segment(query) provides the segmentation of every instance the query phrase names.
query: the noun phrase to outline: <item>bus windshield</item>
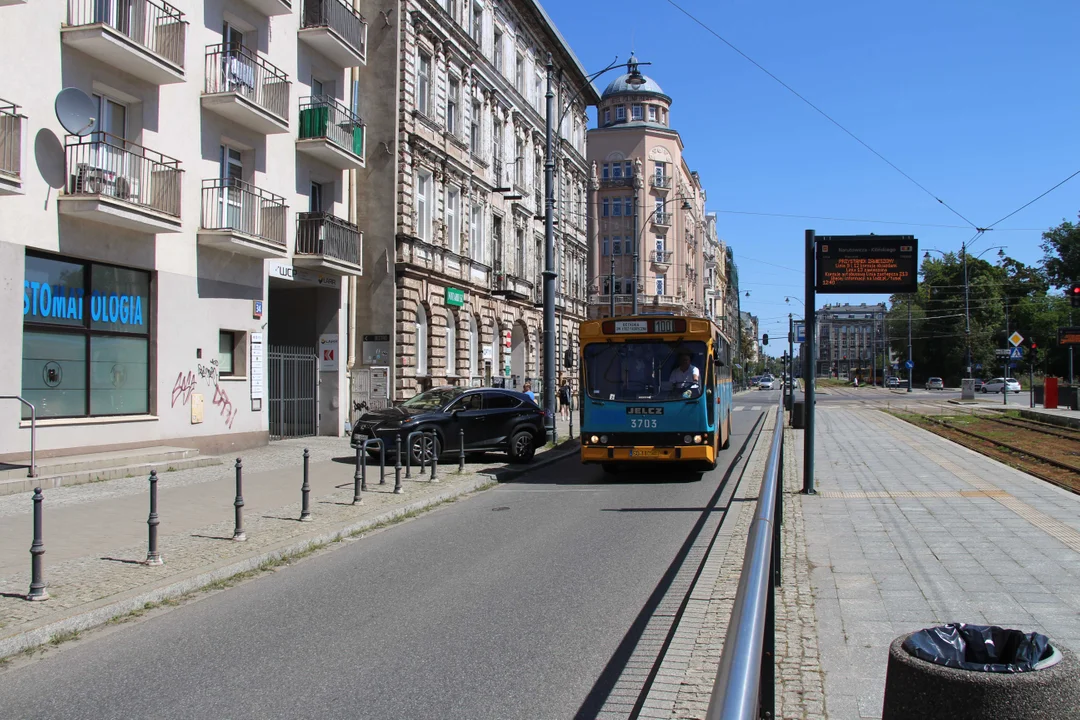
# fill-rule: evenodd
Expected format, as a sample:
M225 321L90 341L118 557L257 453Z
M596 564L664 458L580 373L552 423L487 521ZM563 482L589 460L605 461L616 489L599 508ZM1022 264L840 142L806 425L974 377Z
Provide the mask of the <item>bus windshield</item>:
M594 343L586 345L583 352L586 390L590 398L601 400L627 401L642 400L664 400L699 397L704 389L706 353L706 343L701 341L636 340L617 343Z

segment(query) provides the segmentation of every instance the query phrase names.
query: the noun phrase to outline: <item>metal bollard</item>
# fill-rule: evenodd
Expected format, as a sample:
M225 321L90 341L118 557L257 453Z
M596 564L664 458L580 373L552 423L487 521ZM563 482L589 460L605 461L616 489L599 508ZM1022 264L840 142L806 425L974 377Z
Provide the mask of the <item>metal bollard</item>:
M163 560L158 550L157 535L158 526L160 522L157 511L157 474L156 470L151 470L150 479L150 511L148 520L149 534L149 541L148 554L144 564L151 566L158 566L163 564Z
M30 551L32 558L32 575L30 587L26 599L30 601L44 601L49 599L43 574L42 557L45 553L43 541L43 516L42 509L43 497L41 488L37 487L34 491L33 500L33 539Z
M303 472L302 495L302 506L300 518L300 522L308 522L313 520L309 508L309 495L310 491L309 478L309 451L306 447L303 452Z
M385 455L386 449L383 440L378 441L380 468L380 477L379 484L385 484Z
M437 475L438 457L438 442L437 437L433 431L432 434L432 455L430 475L429 478L430 482L439 482Z
M573 409L571 405L568 413L569 423L569 439L573 440Z
M464 472L465 466L465 449L464 430L459 428L459 456L458 461L459 465L458 472Z
M366 490L366 452L364 452L362 445L356 447L356 460L354 474L354 495L352 505L362 504L362 497L361 493Z
M401 436L397 434L395 441L396 448L395 463L395 481L394 494L402 494L401 473Z
M235 514L235 526L233 538L234 541L246 541L246 534L243 525L243 513L242 509L245 503L242 494L242 460L238 457L235 464L236 494L234 502Z

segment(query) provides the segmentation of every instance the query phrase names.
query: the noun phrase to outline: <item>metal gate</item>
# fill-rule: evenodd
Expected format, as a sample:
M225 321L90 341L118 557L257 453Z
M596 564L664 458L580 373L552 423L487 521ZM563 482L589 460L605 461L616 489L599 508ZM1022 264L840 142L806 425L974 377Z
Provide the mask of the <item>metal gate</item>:
M318 435L318 356L315 347L285 346L270 346L267 353L268 368L269 418L269 434L271 440Z

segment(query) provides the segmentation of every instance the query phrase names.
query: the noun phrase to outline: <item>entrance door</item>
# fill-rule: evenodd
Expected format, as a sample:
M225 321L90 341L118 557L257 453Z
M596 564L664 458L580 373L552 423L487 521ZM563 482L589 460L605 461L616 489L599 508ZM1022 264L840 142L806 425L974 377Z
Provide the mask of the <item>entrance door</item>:
M305 437L318 435L318 356L316 347L280 346L270 346L267 351L269 410L269 432L271 441L293 437Z
M223 227L250 233L253 229L244 223L244 201L242 184L243 174L242 155L240 151L223 144L221 148L220 167L221 188L219 200Z

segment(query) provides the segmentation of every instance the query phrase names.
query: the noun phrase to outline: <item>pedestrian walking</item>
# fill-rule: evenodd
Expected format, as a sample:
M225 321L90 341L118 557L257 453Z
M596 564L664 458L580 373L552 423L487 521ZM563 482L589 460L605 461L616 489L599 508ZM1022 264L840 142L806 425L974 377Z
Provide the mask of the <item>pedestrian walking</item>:
M563 379L559 391L560 415L565 419L569 419L572 408L571 409L572 400L570 384L566 379Z
M532 402L536 403L536 398L535 394L532 389L532 383L529 381L525 381L523 388L523 393L530 398Z

